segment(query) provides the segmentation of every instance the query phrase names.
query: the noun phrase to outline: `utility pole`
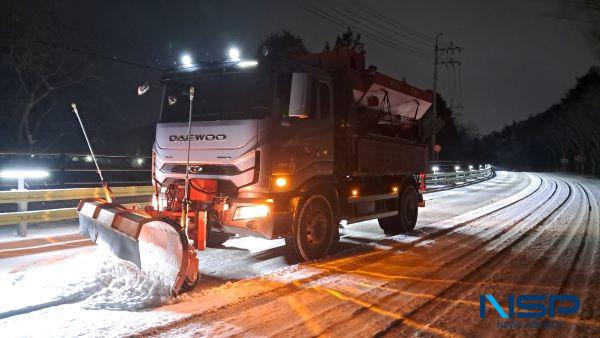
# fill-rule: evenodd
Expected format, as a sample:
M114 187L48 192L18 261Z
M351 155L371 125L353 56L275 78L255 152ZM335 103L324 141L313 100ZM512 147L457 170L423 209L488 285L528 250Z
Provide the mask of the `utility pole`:
M437 90L438 66L439 60L438 56L439 50L439 38L444 34L441 32L436 35L435 41L434 60L433 85L433 92L432 113L431 124L432 132L430 140L431 140L430 149L430 157L433 158L433 150L435 146L436 142L435 122L437 117Z
M460 52L462 48L455 46L451 41L449 46L444 48L440 48L439 39L443 34L441 32L436 35L435 41L434 60L433 85L432 119L431 128L432 131L430 149L430 153L432 160L434 155L434 148L436 144L436 128L435 123L437 116L437 92L438 70L438 65L452 66L461 65L459 61L454 56L456 51ZM441 55L443 53L447 56L442 59ZM451 53L451 57L447 55Z

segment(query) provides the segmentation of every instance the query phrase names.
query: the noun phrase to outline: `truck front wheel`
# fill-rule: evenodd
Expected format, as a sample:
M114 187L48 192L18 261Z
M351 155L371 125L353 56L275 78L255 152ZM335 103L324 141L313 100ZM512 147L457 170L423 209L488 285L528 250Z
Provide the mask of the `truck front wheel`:
M334 216L331 204L325 196L318 194L308 196L308 198L301 204L295 223L294 236L286 239L286 245L300 258L306 261L317 259L325 256L332 246L334 239Z
M412 184L407 184L401 189L398 201L398 215L390 217L379 219L378 220L380 226L386 235L395 235L413 230L416 224L418 213L418 194L416 189Z

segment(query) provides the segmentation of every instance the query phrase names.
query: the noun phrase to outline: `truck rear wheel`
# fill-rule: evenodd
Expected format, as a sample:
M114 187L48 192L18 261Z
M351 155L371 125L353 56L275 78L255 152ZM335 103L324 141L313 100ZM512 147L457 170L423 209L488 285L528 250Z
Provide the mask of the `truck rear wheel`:
M330 203L326 197L319 194L309 196L301 206L297 215L293 237L286 239L286 245L301 259L307 261L317 259L325 256L332 246L334 239L334 214Z
M398 204L398 215L390 217L379 219L378 220L380 226L386 235L395 235L413 230L416 224L418 213L418 194L416 189L412 184L407 184L401 189Z

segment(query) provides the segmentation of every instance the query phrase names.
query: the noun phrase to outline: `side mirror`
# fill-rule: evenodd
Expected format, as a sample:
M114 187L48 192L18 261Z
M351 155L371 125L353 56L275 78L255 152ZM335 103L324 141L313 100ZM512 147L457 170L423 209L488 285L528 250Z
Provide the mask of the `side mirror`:
M289 113L289 117L305 118L309 117L308 107L309 97L310 90L309 89L310 79L308 73L293 73L292 78L291 89L290 94Z
M137 87L137 95L140 96L146 94L150 88L150 86L149 82L145 82L141 84Z

